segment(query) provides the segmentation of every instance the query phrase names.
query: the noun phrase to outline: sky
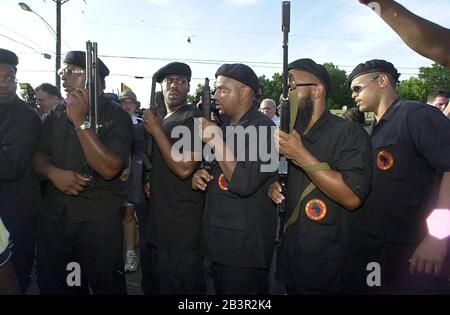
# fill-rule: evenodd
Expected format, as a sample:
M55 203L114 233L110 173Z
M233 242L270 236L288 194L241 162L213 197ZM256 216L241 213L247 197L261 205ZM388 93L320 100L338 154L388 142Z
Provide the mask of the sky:
M195 92L198 83L203 83L206 76L213 80L215 72L222 63L242 62L251 66L258 76L272 77L275 72L282 73L281 1L272 0L70 0L62 5L61 15L62 59L69 50L85 50L87 40L98 42L98 54L112 72L106 79L106 92L117 91L122 83L132 88L144 107L148 107L152 74L167 63L174 61L188 62L192 70L191 95ZM416 53L406 46L394 31L389 28L379 16L356 0L292 0L291 5L291 21L289 39L289 61L309 57L319 63L331 62L349 73L359 63L376 58L391 61L402 74L401 80L418 74L420 67L430 66L432 62ZM52 28L56 30L56 4L51 0L24 0L38 15L22 10L18 4L19 0L0 0L0 47L14 51L20 57L17 76L19 82L28 82L34 87L44 82L55 84L55 36L38 16L42 17ZM450 0L400 0L399 2L414 13L450 29ZM52 60L45 59L42 53L51 54Z

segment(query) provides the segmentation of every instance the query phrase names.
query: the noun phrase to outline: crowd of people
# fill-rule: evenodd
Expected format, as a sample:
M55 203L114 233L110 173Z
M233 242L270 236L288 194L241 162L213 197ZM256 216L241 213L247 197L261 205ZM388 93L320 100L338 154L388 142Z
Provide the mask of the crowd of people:
M359 63L348 76L348 86L356 105L339 117L332 114L325 104L332 88L327 69L308 57L295 60L288 64L291 104L298 110L289 132L278 129L280 122L275 99L260 100L261 91L256 72L245 64L223 64L217 69L213 96L222 124L205 116L187 100L192 73L188 64L172 61L152 75L161 88L159 101L142 112L136 95L128 89L115 98L103 92L109 68L99 59L98 126L92 126L88 118L91 106L86 88L86 53L72 50L66 54L63 68L59 71L66 97L53 85L45 83L36 88L37 111L16 96L18 57L14 52L0 48L0 294L25 294L29 288L34 261L39 289L42 295L103 294L126 295L125 273L140 269L142 276L141 288L146 295L207 295L206 277L212 277L214 293L220 295L315 294L450 294L449 238L440 239L430 234L425 221L433 209L450 209L450 107L448 91L434 91L428 98L429 105L399 97L395 88L400 75L392 63L380 58ZM393 0L380 1L381 16L413 49L446 67L450 67L450 48L438 38L450 38L450 31L416 16ZM275 150L289 160L287 190L283 188L267 154ZM281 220L276 205L286 201L286 221ZM363 113L374 113L374 121L368 126ZM277 226L285 233L276 243ZM270 281L277 281L282 289L270 287ZM368 267L375 265L380 273L374 275ZM71 274L73 265L79 273Z

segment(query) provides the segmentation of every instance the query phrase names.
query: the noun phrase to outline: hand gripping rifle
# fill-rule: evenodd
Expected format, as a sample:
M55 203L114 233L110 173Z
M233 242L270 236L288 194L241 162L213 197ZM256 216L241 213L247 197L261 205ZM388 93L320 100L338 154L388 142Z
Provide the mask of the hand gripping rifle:
M288 70L288 36L290 29L290 1L282 1L282 21L283 43L283 75L282 73L283 91L280 103L280 130L288 133L290 130L290 106L289 93ZM283 236L287 204L286 205L287 195L288 165L286 157L281 155L280 158L278 172L278 178L282 189L282 193L285 198L281 203L277 205L278 221L276 235L276 242L280 242Z

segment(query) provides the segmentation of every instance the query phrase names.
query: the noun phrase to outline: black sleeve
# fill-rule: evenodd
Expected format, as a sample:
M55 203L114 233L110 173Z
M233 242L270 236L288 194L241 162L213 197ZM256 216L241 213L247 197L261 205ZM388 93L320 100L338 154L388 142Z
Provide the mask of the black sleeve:
M335 148L338 153L330 166L333 169L341 173L342 176L345 183L359 198L362 202L366 198L371 188L372 162L373 157L372 149L369 137L366 131L360 126L352 122L344 121L345 130L339 134Z
M12 117L7 130L4 135L0 140L0 180L9 180L13 181L18 179L25 169L29 166L34 149L41 132L42 123L37 113L30 109L27 108L18 112Z
M111 123L103 131L101 138L102 143L116 154L118 155L123 162L125 166L128 164L128 159L130 155L133 142L133 127L131 118L127 112L121 110L115 109Z
M407 119L408 129L415 146L421 154L439 174L450 171L450 120L441 113L438 109L425 105L417 107L408 114Z

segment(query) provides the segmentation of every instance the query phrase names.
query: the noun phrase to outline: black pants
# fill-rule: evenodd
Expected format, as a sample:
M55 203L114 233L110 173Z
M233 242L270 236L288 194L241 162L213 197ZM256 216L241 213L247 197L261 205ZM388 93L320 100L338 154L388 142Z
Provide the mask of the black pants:
M12 261L18 281L20 290L24 295L30 284L31 280L31 272L35 256L36 246L36 217L24 220L19 220L8 218L2 218L5 226L10 234L10 238L13 243L12 252Z
M219 295L268 295L268 283L269 269L250 268L246 268L222 265L217 263L212 263L212 274L214 279L216 294Z
M123 229L121 216L118 214L114 216L78 223L58 222L44 216L39 218L37 251L38 269L38 284L42 294L89 294L89 288L96 294L105 294L122 295L126 294L126 287L124 273L123 250ZM68 263L77 263L81 268L81 286L69 286L67 281L73 269L67 270Z
M151 257L151 279L145 282L152 282L154 290L153 294L164 295L204 295L206 291L203 269L203 257L199 254L199 250L168 250L149 245L149 250Z

